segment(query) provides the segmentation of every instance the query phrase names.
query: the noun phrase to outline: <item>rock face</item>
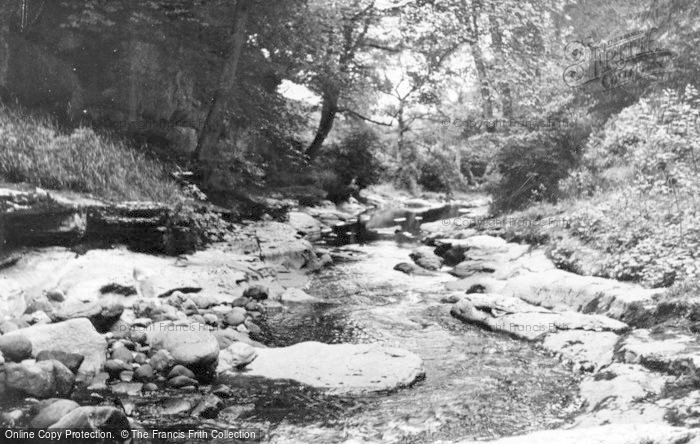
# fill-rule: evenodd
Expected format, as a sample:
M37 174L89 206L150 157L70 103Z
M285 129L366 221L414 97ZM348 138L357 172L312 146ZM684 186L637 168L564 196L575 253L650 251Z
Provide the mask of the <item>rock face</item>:
M60 397L66 397L71 393L75 381L75 377L71 371L58 361L52 360L33 363L30 362L18 364L12 363L5 365L6 385L8 389L17 391L21 393L39 398Z
M272 379L291 379L301 383L339 393L362 393L384 391L410 386L424 376L421 358L412 353L402 349L363 344L335 344L331 345L314 342L304 342L289 347L277 348L257 349L258 357L246 367L242 375L257 376Z
M550 443L583 444L679 444L688 443L700 434L694 430L674 427L663 424L621 424L587 428L580 428L569 430L552 430L532 433L527 435L518 436L489 441L493 444L541 444ZM478 444L474 441L461 441L457 444Z
M655 334L646 329L638 329L630 333L621 343L618 352L619 360L623 362L640 364L655 370L669 372L674 374L690 366L700 369L700 347L695 337L686 334L669 331Z
M10 332L5 336L24 335L32 344L32 352L33 356L44 350L65 350L80 354L86 358L80 366L79 372L98 372L106 360L107 342L94 328L89 319L81 318L58 323L45 325L38 325Z
M204 324L175 324L159 323L154 325L153 334L149 338L149 343L154 350L167 350L176 362L193 370L197 373L205 373L215 369L219 353L219 345L217 340L209 331L208 327Z

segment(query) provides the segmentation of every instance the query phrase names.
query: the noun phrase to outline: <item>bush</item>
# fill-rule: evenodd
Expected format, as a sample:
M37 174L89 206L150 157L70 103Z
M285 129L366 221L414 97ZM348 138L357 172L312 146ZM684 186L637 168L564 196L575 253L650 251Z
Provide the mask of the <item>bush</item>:
M418 183L424 188L429 191L440 192L449 192L458 190L464 187L464 183L460 168L462 166L457 164L454 154L443 149L435 149L420 157L418 168Z
M520 209L530 203L544 201L557 202L560 181L568 176L569 171L577 166L580 156L580 148L588 134L588 123L584 122L558 131L540 131L514 134L506 137L496 159L498 177L489 187L494 199L493 204L495 212L500 212Z
M339 142L330 145L323 150L318 160L319 171L317 174L321 187L327 191L331 200L338 201L347 199L353 192L373 184L377 183L382 174L382 167L374 152L378 150L381 143L378 134L369 128L363 126L355 128ZM350 184L354 179L357 186L357 190L352 190Z
M86 128L80 128L69 134L62 134L53 123L6 108L0 108L0 176L11 182L25 182L45 188L91 193L99 197L116 200L147 200L171 202L181 197L177 184L169 177L162 164L127 146L123 143L101 136Z

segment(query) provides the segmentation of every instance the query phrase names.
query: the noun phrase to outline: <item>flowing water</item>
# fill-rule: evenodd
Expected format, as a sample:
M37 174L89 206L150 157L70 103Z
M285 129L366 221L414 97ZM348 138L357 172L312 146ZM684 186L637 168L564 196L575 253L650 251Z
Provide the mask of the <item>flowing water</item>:
M305 341L332 343L378 343L407 349L423 358L426 377L413 386L392 392L360 397L331 395L291 381L276 381L238 376L219 381L231 387L233 392L224 400L227 407L215 420L194 420L186 414L169 414L168 410L184 403L194 407L203 394L199 391L187 392L169 389L142 396L113 399L147 428L169 429L242 427L263 430L264 442L287 443L339 443L346 442L429 443L467 439L484 439L561 426L579 410L578 379L555 358L531 344L464 324L449 315L450 305L441 303L444 283L455 278L446 273L436 273L432 276L409 276L392 269L397 263L409 261L409 254L416 245L406 241L405 232L415 232L419 223L457 215L457 208L445 207L429 215L407 210L390 210L381 212L359 229L391 227L383 235L366 237L382 240L336 247L333 251L345 259L322 271L313 278L306 291L324 302L309 304L293 304L284 310L268 314L261 324L264 333L255 339L277 348ZM102 403L105 399L98 393L85 392L81 404ZM351 228L346 226L337 231L348 233ZM201 442L189 440L149 442ZM213 389L214 385L200 388L206 392Z

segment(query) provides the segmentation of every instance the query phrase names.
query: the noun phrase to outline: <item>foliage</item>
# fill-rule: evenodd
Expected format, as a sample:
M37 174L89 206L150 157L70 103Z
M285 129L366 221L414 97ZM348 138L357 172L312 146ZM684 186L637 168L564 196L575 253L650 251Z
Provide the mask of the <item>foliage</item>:
M428 191L448 192L457 191L461 189L465 186L462 174L460 170L461 165L456 162L454 154L444 149L434 149L423 155L419 160L418 167L419 171L418 184Z
M121 142L99 135L87 128L80 128L69 134L62 134L53 123L7 108L1 108L0 116L0 175L12 182L27 182L37 186L53 189L63 189L90 193L107 199L136 200L148 200L170 202L178 200L181 196L177 185L168 175L163 165Z
M328 192L330 200L342 200L348 198L353 192L350 186L351 182L355 181L357 187L356 191L378 182L382 174L381 165L375 153L380 147L381 142L377 132L363 125L353 129L340 141L332 144L324 150L318 162L321 173L319 174L321 185Z

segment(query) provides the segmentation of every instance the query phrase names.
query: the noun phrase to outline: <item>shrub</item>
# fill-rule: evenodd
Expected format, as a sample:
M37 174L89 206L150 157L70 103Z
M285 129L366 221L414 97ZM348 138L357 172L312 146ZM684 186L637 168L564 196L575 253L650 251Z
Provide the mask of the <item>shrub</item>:
M588 135L588 123L585 121L575 126L555 131L538 131L512 134L504 137L503 146L496 158L498 177L489 187L494 197L493 205L496 212L500 212L519 209L533 202L547 201L554 202L558 199L559 184L577 164L579 160L580 146Z
M455 191L464 187L464 182L460 168L462 167L456 161L454 154L444 149L434 149L420 157L418 168L418 183L424 188L429 191L442 192L440 191L448 192Z
M45 188L91 193L99 197L116 200L151 200L171 203L180 197L179 187L168 175L163 165L121 142L97 134L90 129L80 128L69 134L62 134L53 123L6 108L0 108L0 175L10 182L25 182Z
M378 150L381 143L378 134L370 128L362 126L354 128L340 141L330 145L322 151L317 164L322 172L319 176L320 185L328 192L331 200L338 201L346 199L351 195L352 191L349 186L354 179L359 189L361 189L378 182L382 173L381 165L374 152Z

